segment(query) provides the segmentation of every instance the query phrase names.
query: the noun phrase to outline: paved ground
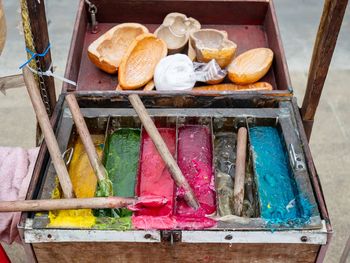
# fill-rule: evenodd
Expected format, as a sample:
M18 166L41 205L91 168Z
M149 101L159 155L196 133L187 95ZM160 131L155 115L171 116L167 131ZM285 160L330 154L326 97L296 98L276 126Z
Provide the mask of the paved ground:
M311 147L316 165L319 173L335 233L333 240L326 258L326 262L338 262L346 239L350 234L350 211L349 207L350 193L349 189L350 183L349 169L350 163L350 121L349 117L350 109L348 101L350 90L348 86L350 82L350 11L348 7L346 16L334 56L329 75L326 82L325 91L321 100L311 140ZM322 8L322 0L275 0L278 18L294 90L300 104L302 100L307 78L307 72L310 62L313 44ZM0 94L0 119L2 123L0 133L0 145L30 147L34 146L35 130L35 118L26 93L22 88L15 90L9 90L6 97ZM46 0L49 24L50 38L53 45L52 52L53 59L57 67L56 72L63 75L76 9L76 2L66 0L62 1ZM25 59L23 39L16 27L20 22L18 10L18 1L5 0L5 5L9 33L3 56L0 59L0 76L19 73L18 66ZM18 246L5 246L14 262L22 262L23 253Z

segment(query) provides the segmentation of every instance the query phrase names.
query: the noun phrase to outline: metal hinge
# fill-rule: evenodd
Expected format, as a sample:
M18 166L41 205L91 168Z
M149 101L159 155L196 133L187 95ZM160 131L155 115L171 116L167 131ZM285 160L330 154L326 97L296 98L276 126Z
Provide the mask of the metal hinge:
M181 242L182 237L181 232L182 231L172 231L166 230L161 232L161 238L162 242L170 242L172 244L176 242Z

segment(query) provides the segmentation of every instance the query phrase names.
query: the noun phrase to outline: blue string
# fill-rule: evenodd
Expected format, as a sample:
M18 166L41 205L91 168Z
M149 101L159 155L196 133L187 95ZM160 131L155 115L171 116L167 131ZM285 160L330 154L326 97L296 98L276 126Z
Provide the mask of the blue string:
M21 69L29 63L35 58L38 57L42 57L46 56L46 55L51 47L51 46L50 42L47 47L43 53L35 53L26 47L26 50L29 54L30 52L31 57L32 58L30 58L23 64L18 68Z

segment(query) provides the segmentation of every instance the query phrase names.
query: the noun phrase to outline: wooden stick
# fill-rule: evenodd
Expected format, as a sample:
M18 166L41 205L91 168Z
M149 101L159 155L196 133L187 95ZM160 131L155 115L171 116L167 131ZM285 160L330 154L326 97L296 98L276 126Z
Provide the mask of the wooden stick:
M40 126L44 135L45 141L48 149L55 169L58 176L61 187L65 198L73 198L74 196L73 187L65 164L62 157L56 138L49 120L49 118L44 105L41 99L40 93L33 75L31 71L26 67L22 69L23 71L24 80L35 112Z
M31 51L38 53L43 53L46 49L50 43L48 31L48 26L46 17L45 6L44 0L38 1L25 0L21 2L21 10L24 33L24 37L26 46L27 47L34 50ZM46 92L50 109L50 117L54 110L56 103L56 97L54 77L50 76L42 76L43 82L44 82L41 88L45 90ZM41 56L37 57L38 62L37 65L41 67L40 70L44 72L44 71L48 70L52 62L50 49L45 56ZM31 56L29 52L27 56Z
M102 181L108 179L105 168L104 167L98 156L94 145L87 126L76 99L74 94L71 93L66 96L66 100L68 104L70 110L75 124L80 137L82 141L89 159L91 165L97 177L98 181Z
M140 119L148 134L151 138L157 149L159 153L169 170L177 186L183 188L185 191L185 199L190 207L192 207L197 210L199 206L191 188L186 179L183 175L180 169L170 152L168 148L155 125L149 115L140 98L137 94L132 94L128 96L133 107L137 113Z
M237 146L236 165L235 169L234 188L234 203L233 201L234 209L234 214L237 216L241 216L243 208L244 194L244 190L246 159L247 136L247 129L244 127L242 127L238 129L237 140Z
M62 199L50 199L34 200L12 201L0 201L0 212L9 212L32 211L45 211L56 210L79 209L87 208L91 209L112 208L118 208L125 207L129 205L134 204L137 199L132 198L112 197L100 197L96 198L84 198Z
M326 0L324 3L324 7L315 43L311 62L309 72L306 90L301 110L301 113L305 128L306 136L310 139L314 118L319 102L332 58L334 50L336 45L338 34L340 30L348 0Z
M6 94L6 90L11 89L18 88L22 88L25 86L22 73L17 75L14 75L10 76L0 77L0 92L2 92L5 96Z

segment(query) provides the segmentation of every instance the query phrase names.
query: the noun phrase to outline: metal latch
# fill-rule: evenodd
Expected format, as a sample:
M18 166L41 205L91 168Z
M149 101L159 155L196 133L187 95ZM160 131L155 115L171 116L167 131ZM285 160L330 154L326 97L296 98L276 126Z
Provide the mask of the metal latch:
M97 8L96 5L95 5L88 0L85 0L85 3L89 6L88 8L89 14L90 12L91 24L91 33L95 34L98 33L98 23L96 17L97 12Z
M181 231L170 231L166 230L161 232L161 238L162 242L170 242L172 244L176 242L181 242L182 234L181 236Z
M297 154L295 151L293 144L290 144L289 146L289 150L291 162L294 169L298 171L307 169L306 168L305 163L301 154Z

